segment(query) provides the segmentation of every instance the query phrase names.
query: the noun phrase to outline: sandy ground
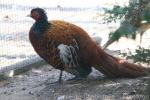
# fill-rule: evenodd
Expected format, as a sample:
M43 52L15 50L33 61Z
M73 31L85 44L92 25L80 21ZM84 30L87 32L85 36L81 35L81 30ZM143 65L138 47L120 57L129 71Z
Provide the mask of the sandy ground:
M66 81L69 79L73 77L73 76L69 74L64 72L63 76L63 80L62 84L58 84L57 82L59 74L59 70L57 70L48 65L44 65L39 68L30 70L30 71L21 74L13 77L6 80L0 80L0 100L143 100L149 97L145 93L147 85L148 77L141 77L134 79L108 79L103 77L103 75L95 70L90 74L88 78L83 80L77 81ZM29 29L33 23L33 20L25 17L29 12L28 10L24 12L20 11L13 12L12 10L2 11L2 15L0 18L1 25L0 26L0 67L11 65L18 62L22 61L26 59L30 59L30 57L36 55L28 39L28 33ZM117 28L117 25L114 24L108 25L101 24L101 17L99 22L96 20L94 18L97 13L97 11L89 10L81 12L72 12L48 11L49 18L52 19L56 18L57 19L63 19L78 25L84 29L91 35L95 34L102 38L102 46L108 39L108 33ZM123 38L117 42L111 45L109 49L117 51L118 50L135 49L138 44L139 46L139 38L135 41ZM148 30L143 36L143 41L141 45L146 47L149 45L150 37ZM8 14L10 18L10 20L3 21L3 17ZM114 56L117 52L111 52ZM87 21L91 21L90 23L86 23ZM99 23L94 23L97 21Z
M95 70L91 73L87 79L80 80L76 81L75 80L67 81L67 80L72 78L73 76L69 74L64 72L63 76L63 80L61 84L57 82L59 74L60 71L55 69L48 65L46 65L37 69L33 69L23 74L15 76L15 77L0 82L0 100L143 100L148 97L145 93L148 77L142 77L134 79L112 79L104 78L102 74Z
M112 79L104 77L101 73L94 69L87 79L79 80L74 80L68 81L68 79L70 79L74 77L74 76L68 73L64 72L63 73L63 80L61 84L57 82L59 75L60 71L53 68L52 66L48 65L44 65L38 68L35 68L27 72L23 73L20 74L8 79L0 81L0 100L145 100L145 99L149 100L149 96L146 93L147 84L149 79L148 75L145 77L141 77L133 79L124 78ZM115 51L107 51L107 52L117 56L119 54Z
M48 65L44 65L37 69L33 69L23 74L18 75L12 78L0 82L0 100L143 100L148 97L145 93L148 77L142 77L134 79L107 79L103 78L101 74L99 72L95 71L90 75L88 79L83 80L79 81L65 81L70 78L74 77L67 73L63 73L63 83L61 84L55 83L58 79L59 74L59 70L57 70ZM8 41L4 43L8 45L13 48L11 52L8 48L0 49L4 51L0 61L1 61L1 65L10 64L14 63L15 61L18 62L22 60L30 58L31 55L35 55L35 53L30 45L28 41L27 42L23 41ZM115 48L123 46L120 44L125 43L124 47L127 46L134 44L135 42L132 41L120 40L120 42L114 44L109 48L117 49ZM16 47L17 53L15 50ZM26 51L30 51L31 52L26 52ZM126 43L123 42L126 41ZM3 47L5 47L4 44ZM18 44L19 46L16 45Z
M63 83L61 84L55 83L58 79L59 74L59 70L57 70L48 65L44 65L37 69L33 69L23 74L18 75L12 78L0 82L0 100L143 100L148 97L145 93L148 77L142 77L134 79L109 79L103 78L101 74L97 71L93 71L89 77L88 79L77 81L65 81L68 79L72 78L73 76L67 73L63 73ZM28 33L26 32L19 32L21 33L16 33L16 35L10 35L11 38L3 38L3 35L1 35L2 39L0 43L2 44L2 47L0 47L2 55L1 56L0 65L10 65L16 62L17 62L21 61L25 59L29 59L31 55L32 56L36 55L28 40ZM140 42L122 38L117 44L117 42L111 45L109 49L114 50L121 50L128 49L128 47L131 49L135 48L138 44ZM149 38L148 32L143 36L145 37L143 41L146 41L142 43L148 44ZM100 29L105 29L105 27L101 27L97 26L95 30L99 31ZM103 41L106 36L104 34L100 34L102 37ZM116 54L116 52L111 52L112 55ZM4 36L9 36L9 34L4 34ZM107 31L103 31L108 33L109 30L106 30ZM91 28L94 29L93 27Z

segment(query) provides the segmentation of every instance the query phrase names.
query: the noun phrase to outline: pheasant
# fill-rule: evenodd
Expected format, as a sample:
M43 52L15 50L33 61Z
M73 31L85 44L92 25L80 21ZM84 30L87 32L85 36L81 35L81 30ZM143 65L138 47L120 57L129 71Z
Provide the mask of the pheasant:
M55 68L60 70L59 82L61 82L62 78L62 72L65 71L75 75L75 79L85 78L90 74L92 70L91 67L94 67L105 75L109 77L136 77L140 76L147 75L146 70L146 68L144 67L129 63L118 58L112 56L103 51L100 46L98 46L94 40L88 35L88 33L78 26L65 21L55 20L48 21L46 13L42 8L35 8L31 10L31 12L30 17L34 19L35 21L29 32L29 39L34 49L40 57L44 59L47 63L51 65Z

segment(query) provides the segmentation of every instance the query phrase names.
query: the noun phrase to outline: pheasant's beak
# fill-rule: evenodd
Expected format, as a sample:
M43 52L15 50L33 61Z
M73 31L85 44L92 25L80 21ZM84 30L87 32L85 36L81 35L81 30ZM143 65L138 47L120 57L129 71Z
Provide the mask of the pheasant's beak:
M31 17L30 13L29 15L25 16L27 17Z

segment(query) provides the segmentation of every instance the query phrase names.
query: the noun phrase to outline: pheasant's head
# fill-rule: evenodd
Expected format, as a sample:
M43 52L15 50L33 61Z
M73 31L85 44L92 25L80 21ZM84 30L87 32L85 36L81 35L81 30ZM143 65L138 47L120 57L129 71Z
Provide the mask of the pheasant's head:
M45 11L43 10L45 9L39 8L34 8L33 10L32 8L30 15L28 15L36 21L47 21L47 16Z
M32 27L32 31L34 31L34 33L40 34L44 33L47 29L49 24L48 25L48 21L46 13L42 8L34 8L33 10L32 8L30 15L28 16L32 18L37 22L34 23Z

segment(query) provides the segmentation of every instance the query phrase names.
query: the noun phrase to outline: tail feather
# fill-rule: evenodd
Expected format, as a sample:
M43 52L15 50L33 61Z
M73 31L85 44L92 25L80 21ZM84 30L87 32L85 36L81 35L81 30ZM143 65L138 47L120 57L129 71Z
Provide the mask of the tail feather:
M120 66L123 68L120 70L124 71L122 72L123 74L121 75L125 75L129 77L134 77L143 76L147 75L147 68L139 65L134 64L124 61L120 63Z
M97 61L99 62L95 63L95 66L94 67L98 70L104 74L109 77L124 77L133 78L141 76L145 76L149 73L147 73L147 68L136 64L130 63L128 62L113 56L108 54L105 52L99 47L98 52Z

